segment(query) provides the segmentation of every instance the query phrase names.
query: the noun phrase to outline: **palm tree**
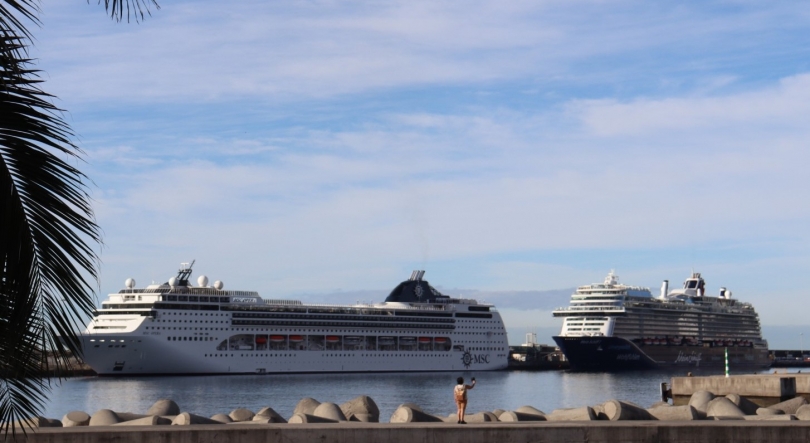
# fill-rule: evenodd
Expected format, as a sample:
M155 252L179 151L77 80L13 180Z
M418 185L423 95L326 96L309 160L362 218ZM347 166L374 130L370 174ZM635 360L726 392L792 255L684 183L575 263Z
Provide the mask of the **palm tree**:
M54 370L59 373L70 366L69 354L82 355L77 331L83 321L94 309L99 257L93 248L101 243L101 231L95 221L87 188L88 179L74 164L79 163L84 153L73 141L74 134L52 102L53 97L42 90L39 71L32 69L28 53L32 35L23 22L39 25L39 0L0 0L0 433L7 436L11 422L39 415L52 385L43 371ZM156 0L104 0L104 6L114 20L142 20ZM55 355L50 363L47 354Z

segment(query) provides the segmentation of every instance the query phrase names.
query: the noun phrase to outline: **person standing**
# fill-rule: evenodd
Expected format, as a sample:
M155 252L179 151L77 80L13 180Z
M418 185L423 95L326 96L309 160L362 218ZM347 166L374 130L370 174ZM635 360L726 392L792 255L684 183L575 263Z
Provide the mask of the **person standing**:
M471 379L472 385L465 385L463 377L457 377L457 384L454 389L454 396L457 407L458 421L459 424L467 424L464 420L467 404L467 391L474 388L476 384L476 381L474 377Z

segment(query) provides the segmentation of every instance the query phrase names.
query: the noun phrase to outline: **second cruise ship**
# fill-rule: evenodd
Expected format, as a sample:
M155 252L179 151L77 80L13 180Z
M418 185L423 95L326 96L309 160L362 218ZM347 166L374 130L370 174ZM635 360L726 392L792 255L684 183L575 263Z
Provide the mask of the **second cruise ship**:
M600 371L679 367L690 368L724 368L727 353L731 371L766 369L770 364L767 341L763 339L758 315L752 305L732 298L730 291L721 287L718 297L705 294L705 282L700 273L694 273L684 281L683 288L669 291L667 280L662 284L660 297L654 297L649 289L620 284L616 275L611 271L603 283L580 286L572 296L570 306L555 310L552 315L564 318L560 335L553 338L570 362L571 368L577 370Z

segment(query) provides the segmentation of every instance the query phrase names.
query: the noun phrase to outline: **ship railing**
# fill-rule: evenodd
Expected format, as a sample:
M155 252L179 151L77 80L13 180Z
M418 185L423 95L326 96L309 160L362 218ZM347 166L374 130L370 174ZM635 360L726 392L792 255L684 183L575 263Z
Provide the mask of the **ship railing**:
M607 306L599 307L567 307L559 307L552 312L590 312L594 311L615 312L624 312L626 311L624 307L611 307Z

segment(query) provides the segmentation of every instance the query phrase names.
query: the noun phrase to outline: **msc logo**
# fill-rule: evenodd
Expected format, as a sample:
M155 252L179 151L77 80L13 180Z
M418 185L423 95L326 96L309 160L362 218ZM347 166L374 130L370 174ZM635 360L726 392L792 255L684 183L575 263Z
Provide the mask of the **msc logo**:
M473 364L489 364L489 354L473 354L468 350L463 353L461 360L465 367L468 368Z

